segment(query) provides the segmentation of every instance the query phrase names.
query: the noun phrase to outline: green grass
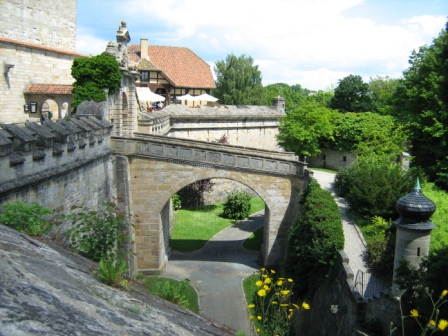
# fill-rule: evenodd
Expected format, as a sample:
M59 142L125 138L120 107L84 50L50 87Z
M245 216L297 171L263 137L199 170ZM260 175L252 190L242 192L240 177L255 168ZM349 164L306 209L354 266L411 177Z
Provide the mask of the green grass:
M165 293L168 295L172 295L175 290L180 286L182 282L172 279L154 276L145 277L144 282L145 287L152 293L164 299L168 299L170 301L167 297L162 297L165 295L158 295L153 291L157 288L157 284L165 285L165 288L171 288L170 293ZM183 299L186 303L185 308L190 310L196 313L200 312L198 295L195 289L188 283L184 288L180 294L183 296ZM167 281L170 284L166 285Z
M224 218L222 217L223 209L223 203L203 206L198 209L181 209L176 212L176 217L172 234L170 240L170 247L175 250L183 252L191 252L199 249L203 247L207 241L211 239L214 235L236 222L236 220ZM265 205L262 199L258 197L251 198L251 214L263 210Z
M336 174L337 172L338 171L323 168L319 168L309 167L310 170L313 170L326 172Z
M255 231L254 233L250 235L248 239L244 241L242 246L247 249L256 251L260 251L263 243L264 233L264 226Z

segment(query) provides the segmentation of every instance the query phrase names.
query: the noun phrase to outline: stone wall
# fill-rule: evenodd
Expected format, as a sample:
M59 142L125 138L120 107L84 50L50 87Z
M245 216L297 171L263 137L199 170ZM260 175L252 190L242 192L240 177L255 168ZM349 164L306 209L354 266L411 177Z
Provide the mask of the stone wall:
M115 183L113 174L114 162L111 158L112 150L110 146L111 124L105 121L100 121L92 117L82 119L60 120L56 123L49 121L43 125L30 122L21 126L2 123L0 131L0 205L5 203L19 200L38 203L49 208L59 214L63 213L68 214L73 205L84 206L95 209L102 203L110 200L116 196Z
M346 151L340 151L328 149L322 149L321 154L315 157L310 157L306 159L310 167L331 169L332 170L336 170L340 167L344 167L348 166L356 160L356 154Z
M349 265L349 260L344 251L340 251L335 267L335 277L326 281L317 291L310 303L311 309L301 313L295 323L296 330L300 330L300 335L309 336L342 336L371 335L373 324L375 321L377 330L380 329L380 335L389 335L389 326L392 321L396 326L399 322L400 312L397 300L390 296L387 291L380 293L368 299L364 299L359 292L355 289L354 274Z
M10 0L6 1L1 1L0 20L0 37L11 39L74 52L76 47L76 30L77 4L76 0Z
M0 65L3 75L3 69L6 63L15 66L5 75L0 76L0 123L18 123L28 121L38 121L40 117L40 113L24 112L24 104L28 104L36 101L39 112L44 101L48 99L57 100L56 95L28 95L24 93L28 86L33 83L46 84L59 84L70 85L75 81L71 75L71 68L73 60L81 55L75 53L51 50L47 48L39 48L38 46L21 44L13 41L0 40ZM72 97L63 97L64 99L59 102L59 107L65 101L71 102Z

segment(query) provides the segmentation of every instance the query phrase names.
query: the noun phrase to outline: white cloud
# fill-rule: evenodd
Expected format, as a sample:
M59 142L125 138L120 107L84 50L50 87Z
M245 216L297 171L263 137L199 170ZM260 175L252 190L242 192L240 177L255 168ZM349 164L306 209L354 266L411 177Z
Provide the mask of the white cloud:
M407 61L413 49L432 42L444 26L446 20L445 16L424 15L405 18L393 24L380 24L368 17L347 17L345 11L356 6L362 6L365 0L268 0L230 0L222 1L198 0L132 0L125 3L119 2L113 4L123 8L118 13L124 17L116 20L126 19L134 44L141 38L149 38L149 42L183 46L187 46L209 63L225 59L228 54L253 56L262 71L264 84L279 82L298 84L311 89L323 89L349 74L358 74L365 78L381 74L397 77L408 65ZM91 39L86 35L82 35L77 39L83 41L83 45L91 47L103 43L99 52L104 51L107 41ZM412 2L403 1L396 6L411 6ZM137 36L132 32L139 31L144 36ZM110 32L111 39L115 39L114 32ZM111 9L116 15L117 9Z
M108 41L94 36L90 31L78 28L77 32L76 49L78 53L89 55L97 55L105 51L107 46Z

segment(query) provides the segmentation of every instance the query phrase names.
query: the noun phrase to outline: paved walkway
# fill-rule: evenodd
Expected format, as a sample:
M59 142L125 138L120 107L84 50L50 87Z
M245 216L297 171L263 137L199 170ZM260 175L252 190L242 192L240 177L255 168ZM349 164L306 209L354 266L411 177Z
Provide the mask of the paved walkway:
M238 331L244 331L246 335L251 335L247 308L242 287L242 280L257 271L262 267L261 253L245 250L242 246L243 241L249 237L251 233L263 225L264 221L264 212L262 211L218 233L201 250L190 253L173 252L162 275L182 281L186 278L191 279L191 285L195 287L199 296L201 307L201 315L208 317ZM333 185L335 174L319 171L313 171L315 178L322 188L331 192L341 212L345 239L345 245L344 250L349 259L349 264L355 275L358 271L367 272L368 270L364 261L365 243L357 228L349 218L347 212L347 204L345 200L334 193Z

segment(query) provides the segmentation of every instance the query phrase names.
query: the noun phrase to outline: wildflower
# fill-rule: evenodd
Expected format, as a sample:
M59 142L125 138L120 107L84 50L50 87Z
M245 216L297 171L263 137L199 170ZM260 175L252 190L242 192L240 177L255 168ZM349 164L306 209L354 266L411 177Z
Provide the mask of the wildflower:
M276 301L272 301L273 306L274 305L278 305L278 302Z
M266 289L264 290L269 291L270 290L269 286L265 285L264 284L263 289Z
M266 278L264 281L265 284L269 284L273 282L272 281L271 278Z
M416 309L412 309L410 313L411 315L411 317L417 318L419 315L418 311Z
M271 270L271 274L275 274L276 272L273 270Z
M280 286L284 285L283 284L283 281L279 280L278 282L277 280L277 285Z
M265 268L263 268L259 269L263 272L265 271Z
M259 280L257 281L255 282L257 283L255 283L257 287L261 287L263 285L263 281Z
M286 279L284 278L278 278L278 280L284 281Z
M260 328L257 328L256 332L257 331L258 334L261 330Z
M257 320L261 321L262 320L262 316L258 315L257 318Z
M252 316L251 314L249 317L250 320L253 320L254 318L253 314Z
M442 319L439 321L438 328L442 331L447 328L448 325L448 321L443 319Z
M265 274L262 275L263 278L267 278L268 276Z
M255 304L249 304L248 307L250 309L254 308L255 306Z
M436 323L434 320L430 320L429 322L429 326L434 327L435 327Z
M293 307L295 307L297 309L301 308L296 304L293 303L293 305L292 303Z
M262 297L265 296L266 296L266 291L265 289L261 289L257 292L258 296Z
M304 302L302 304L303 309L307 310L311 309L310 308L309 304L308 304Z
M290 294L290 290L283 290L279 293L281 293L281 295L286 296L289 294Z
M290 305L288 304L282 304L279 306L283 307L287 307Z
M289 278L286 280L291 283L293 282L293 279Z
M444 297L448 294L448 290L443 290L441 296Z

